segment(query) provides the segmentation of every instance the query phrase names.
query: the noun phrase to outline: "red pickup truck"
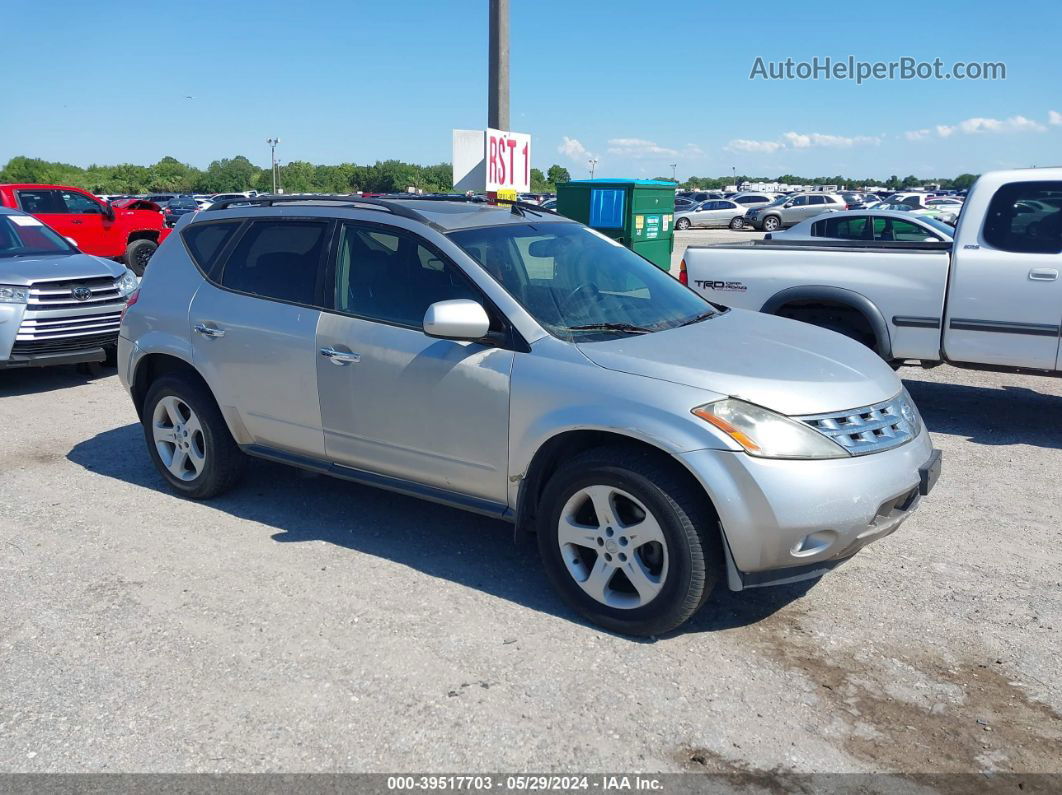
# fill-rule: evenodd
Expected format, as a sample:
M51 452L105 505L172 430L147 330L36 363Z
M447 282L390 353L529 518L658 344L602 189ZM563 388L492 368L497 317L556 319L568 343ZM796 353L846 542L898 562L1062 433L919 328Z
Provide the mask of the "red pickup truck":
M83 190L67 186L36 184L0 184L0 206L15 208L31 214L64 236L72 239L83 253L120 260L138 275L142 275L149 259L170 230L165 227L163 215L156 209L135 209L136 204L126 207L114 207Z

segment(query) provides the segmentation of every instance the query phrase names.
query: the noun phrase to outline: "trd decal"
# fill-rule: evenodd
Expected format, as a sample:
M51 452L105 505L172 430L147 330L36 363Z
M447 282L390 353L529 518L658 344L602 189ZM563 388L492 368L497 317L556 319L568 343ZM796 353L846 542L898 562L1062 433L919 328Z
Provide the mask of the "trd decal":
M695 280L695 284L703 289L709 289L719 291L746 291L747 287L742 282L730 281Z

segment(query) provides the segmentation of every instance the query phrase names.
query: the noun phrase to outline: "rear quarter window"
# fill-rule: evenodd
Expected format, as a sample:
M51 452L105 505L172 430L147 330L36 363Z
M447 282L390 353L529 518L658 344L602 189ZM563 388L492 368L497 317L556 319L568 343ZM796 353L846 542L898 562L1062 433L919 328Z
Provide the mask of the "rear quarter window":
M191 225L183 231L182 238L192 258L201 270L215 280L215 275L220 264L219 259L221 252L240 226L242 221L223 221L225 222L202 223Z

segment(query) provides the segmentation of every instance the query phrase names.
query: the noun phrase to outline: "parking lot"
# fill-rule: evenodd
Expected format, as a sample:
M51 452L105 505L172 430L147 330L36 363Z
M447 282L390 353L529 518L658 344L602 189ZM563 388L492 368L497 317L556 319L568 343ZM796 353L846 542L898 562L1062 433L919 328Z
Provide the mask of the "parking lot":
M67 368L0 373L0 604L0 769L22 771L717 771L768 785L790 771L1056 771L1062 734L1062 686L1057 657L1062 628L1062 380L942 368L900 370L945 458L942 480L909 522L821 581L733 595L721 587L697 617L673 636L638 642L590 627L566 609L545 581L533 540L514 541L511 525L387 493L256 461L237 491L205 504L175 498L149 462L135 411L111 370L96 378ZM693 240L754 239L758 233L692 231L676 234L676 257Z

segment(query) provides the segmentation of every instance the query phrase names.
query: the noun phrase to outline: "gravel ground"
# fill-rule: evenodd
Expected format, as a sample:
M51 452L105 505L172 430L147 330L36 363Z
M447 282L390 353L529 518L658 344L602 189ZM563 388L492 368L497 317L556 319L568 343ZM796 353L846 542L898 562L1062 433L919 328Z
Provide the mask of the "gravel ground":
M0 373L0 760L0 771L719 771L756 781L815 771L1061 771L1062 683L1058 661L1062 623L1062 380L941 369L900 371L946 456L940 484L909 522L818 583L734 594L721 590L689 626L667 638L639 643L584 625L548 589L532 543L514 543L510 525L378 491L257 462L238 491L204 505L170 495L150 465L133 409L114 375L93 379L66 368Z
M679 263L688 245L704 245L739 242L746 242L752 240L763 239L765 233L749 229L738 231L734 231L727 229L692 229L684 231L674 230L675 243L672 254L671 273L677 276Z

